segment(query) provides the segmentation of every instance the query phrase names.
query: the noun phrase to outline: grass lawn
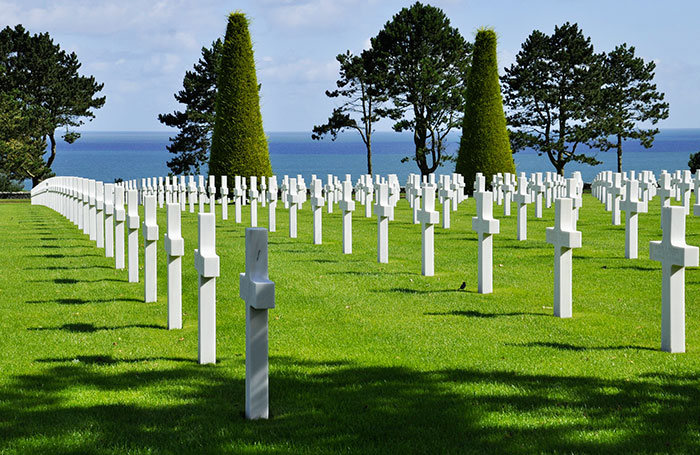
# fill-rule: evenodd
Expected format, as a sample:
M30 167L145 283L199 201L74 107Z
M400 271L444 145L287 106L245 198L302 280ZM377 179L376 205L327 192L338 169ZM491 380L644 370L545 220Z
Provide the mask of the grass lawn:
M288 238L288 214L279 204L277 233L270 233L270 277L276 284L276 308L270 311L270 421L244 420L245 307L238 297L238 274L244 271L244 228L249 210L244 208L244 224L218 220L216 249L221 258L221 275L217 283L217 365L197 365L197 279L192 258L197 239L196 214L183 213L186 254L183 260L183 330L166 331L166 272L163 243L159 240L158 303L143 303L143 283L128 283L126 270L116 271L111 260L71 223L48 208L21 203L0 204L0 454L299 453L500 453L699 453L700 441L700 269L686 271L686 354L660 352L661 264L648 260L648 241L661 239L658 198L650 203L650 213L640 215L640 260L624 260L624 225L612 227L610 214L589 194L585 194L578 227L583 237L583 248L574 251L573 318L565 320L553 317L553 247L545 243L545 227L553 226L554 208L546 210L543 219L534 219L534 206L529 206L528 241L516 241L516 216L502 218L502 206L493 207L502 224L494 243L494 293L477 295L477 236L470 228L476 205L471 198L453 214L451 230L436 229L435 277L421 277L421 235L403 199L389 228L389 264L376 263L376 218L366 219L359 203L353 219L353 255L342 255L341 212L324 213L323 245L313 245L310 203L299 214L299 239ZM689 216L687 242L700 246L700 218ZM259 224L267 227L267 209L259 208ZM165 233L165 209L158 212L161 235Z

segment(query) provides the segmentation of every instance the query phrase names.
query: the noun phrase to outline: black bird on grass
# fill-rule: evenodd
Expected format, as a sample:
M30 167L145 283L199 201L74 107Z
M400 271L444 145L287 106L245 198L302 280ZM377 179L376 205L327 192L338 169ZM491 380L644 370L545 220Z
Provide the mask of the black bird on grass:
M466 282L464 282L460 285L459 289L460 291L465 289L466 287Z

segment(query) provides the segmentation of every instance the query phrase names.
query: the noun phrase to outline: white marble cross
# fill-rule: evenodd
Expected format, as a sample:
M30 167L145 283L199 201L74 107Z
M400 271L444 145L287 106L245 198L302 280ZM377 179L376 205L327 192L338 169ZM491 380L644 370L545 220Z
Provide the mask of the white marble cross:
M297 212L300 200L300 198L297 192L297 183L295 178L291 178L289 181L289 187L286 200L289 205L289 238L297 238Z
M494 219L492 214L493 208L493 192L483 191L484 182L483 175L481 179L477 178L475 184L478 189L474 194L476 200L477 210L477 216L472 218L472 229L478 233L478 293L487 294L493 291L493 275L492 265L493 235L499 233L499 220Z
M104 229L104 235L105 257L114 257L114 184L104 184L104 207L105 217L103 229Z
M629 259L636 259L638 256L638 213L642 213L646 212L646 207L644 203L639 201L638 196L639 192L638 190L639 182L636 180L630 180L626 182L625 192L626 198L620 204L620 209L625 212L626 225L625 226L625 257Z
M518 182L517 191L513 198L517 205L517 238L519 241L523 241L527 239L527 204L531 203L530 194L528 190L528 182L524 172L519 177Z
M198 195L199 209L199 213L203 213L205 210L206 194L206 190L205 183L203 175L198 175Z
M269 232L276 232L276 208L278 201L278 190L277 177L273 176L268 179L268 186L266 196L268 204L268 226Z
M671 186L671 175L662 170L659 181L660 186L657 192L659 196L661 206L661 210L663 213L663 208L671 206L671 197L675 194L675 190ZM661 228L663 229L664 216L660 217Z
M313 216L313 244L322 244L322 208L324 205L325 201L322 193L323 189L322 181L319 179L313 179L311 182L311 204Z
M684 208L676 206L662 207L663 229L662 241L650 241L650 259L662 262L662 308L661 349L666 352L677 353L685 352L685 267L698 267L699 252L697 247L687 245L685 241L685 229L686 221Z
M612 176L612 183L608 190L608 194L609 194L611 198L612 220L612 225L620 225L621 221L620 202L623 191L622 182L620 173L613 173Z
M583 187L582 180L578 180L580 176L566 179L566 197L572 199L573 203L572 215L573 219L573 228L576 229L579 214L579 210L582 206L582 202L583 200L581 196Z
M450 175L442 175L440 179L439 194L442 201L442 229L449 229L451 225L451 220L450 218L452 209L453 201L456 200L454 189Z
M425 276L434 276L434 225L439 222L439 212L435 211L435 184L424 183L422 187L422 208L418 212L418 218L421 224L422 236L422 274ZM448 207L449 213L449 198L443 202L443 205Z
M194 205L197 201L197 188L195 184L194 177L193 175L189 175L188 189L189 209L190 213L194 213Z
M114 189L114 215L115 247L114 253L115 261L115 268L119 270L125 268L125 247L124 242L126 214L124 204L124 198L125 194L123 185L116 185Z
M363 188L364 194L365 216L366 218L370 218L372 215L372 202L374 198L374 186L372 180L372 176L368 174L364 176L364 181Z
M377 235L378 263L388 263L388 228L389 218L393 211L393 207L389 204L388 197L388 185L385 181L377 185L377 197L375 207L375 212L377 216L378 233Z
M257 177L252 175L250 178L250 187L248 191L249 198L250 204L250 215L251 227L257 227L257 221L258 203L259 195Z
M258 199L261 203L261 207L265 208L267 204L267 200L266 196L268 183L268 177L266 176L261 176L260 179L260 190L258 195Z
M128 211L127 216L128 242L128 282L139 282L139 248L138 231L140 221L138 211L138 192L135 188L127 192Z
M96 210L96 181L91 178L88 182L88 193L89 215L89 232L88 232L90 240L96 241L96 227L97 223Z
M242 180L241 176L237 175L234 178L234 187L233 191L234 205L235 219L235 223L241 223L241 209L243 193L242 184Z
M511 204L513 193L515 187L513 184L512 177L510 173L505 173L502 188L503 193L504 211L504 216L510 216L511 212Z
M142 232L144 240L144 294L146 303L157 301L157 242L159 235L156 217L156 207L157 199L155 195L146 195L144 198L144 220L142 228Z
M219 275L220 269L220 260L216 252L215 232L216 222L214 214L201 212L198 216L198 247L194 253L194 264L199 276L198 281L199 290L198 297L198 359L200 364L216 363L216 279Z
M347 174L345 180L342 184L342 190L341 199L339 202L339 207L342 213L343 254L352 254L352 213L355 209L355 202L352 198L352 194L353 188L350 174Z
M210 174L209 179L209 196L210 212L215 214L216 208L216 191L215 176Z
M160 208L163 208L164 202L165 192L165 188L163 182L163 177L159 176L158 179L158 187L157 185L158 191L158 204Z
M335 193L334 176L331 174L327 174L327 183L324 188L327 207L327 212L332 214L333 210L333 206L335 202Z
M228 191L227 176L225 175L220 176L221 182L221 194L222 216L222 220L228 220L228 202L229 202L228 198L229 190Z
M96 231L95 232L96 246L99 248L104 248L104 184L100 181L95 181L95 218L96 222L95 227Z
M546 242L551 244L555 247L554 256L554 315L561 318L572 318L572 248L581 248L581 232L575 230L573 218L573 200L568 198L560 198L555 201L555 227L549 227L546 231Z
M246 233L246 271L240 275L239 295L246 303L246 380L245 384L246 394L246 403L245 410L247 419L267 419L269 412L268 351L268 310L275 308L275 285L268 277L268 232L263 228L247 228Z
M170 202L167 206L167 231L164 237L164 248L167 254L167 279L168 285L167 289L168 303L167 324L169 329L182 329L182 256L184 256L184 240L181 234L181 213L179 204Z
M532 189L535 195L535 214L536 218L541 219L543 216L543 196L546 190L546 186L543 182L543 177L542 173L536 173L534 176L534 184L532 185Z
M682 200L682 204L685 209L686 215L690 215L690 204L691 194L693 187L692 177L690 171L691 170L684 170L681 178L677 185L681 194Z
M187 188L185 176L181 176L179 185L178 189L179 193L179 199L181 210L181 211L185 211L186 209L186 205L187 201L186 200Z

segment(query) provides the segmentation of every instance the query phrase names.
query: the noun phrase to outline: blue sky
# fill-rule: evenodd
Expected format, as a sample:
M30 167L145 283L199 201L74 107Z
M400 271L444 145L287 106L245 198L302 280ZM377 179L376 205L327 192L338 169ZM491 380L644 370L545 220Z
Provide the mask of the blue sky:
M95 0L11 1L0 0L0 24L13 26L21 22L31 33L48 32L64 49L77 52L84 74L91 74L104 83L107 102L92 122L82 127L81 131L153 131L166 129L157 121L157 114L179 108L172 95L182 87L182 77L199 57L201 48L225 33L227 13L239 9L249 15L259 81L262 85L260 102L266 131L310 131L313 126L324 122L335 104L324 95L325 90L333 87L338 75L335 55L349 49L358 53L393 15L413 1L375 0L170 0L154 1L132 0L106 1ZM477 28L491 25L499 35L499 65L502 69L512 63L522 43L535 28L550 34L556 25L575 21L592 40L596 51L609 51L624 41L636 47L637 55L657 63L656 82L670 104L670 117L658 125L663 128L700 128L700 4L693 1L617 1L549 0L505 1L434 0L426 3L442 8L465 37L471 41ZM390 123L383 123L380 129L390 130Z

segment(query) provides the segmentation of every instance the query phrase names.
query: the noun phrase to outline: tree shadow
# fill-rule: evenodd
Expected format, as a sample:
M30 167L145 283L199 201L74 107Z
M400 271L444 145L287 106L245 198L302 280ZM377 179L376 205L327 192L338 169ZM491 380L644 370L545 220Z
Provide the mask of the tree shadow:
M469 289L460 290L459 287L455 287L446 289L437 289L433 290L417 289L402 287L395 287L388 289L375 289L371 292L380 293L391 293L414 294L420 294L451 293L468 293L473 294L477 292Z
M512 312L494 313L490 313L473 310L451 310L453 311L441 312L427 312L423 315L434 316L459 316L475 318L495 318L499 317L522 316L550 316L549 314L529 312Z
M280 454L313 453L385 454L408 453L578 453L586 454L653 453L697 453L700 424L700 375L662 372L624 379L601 379L584 376L536 374L462 368L421 371L400 367L302 361L285 357L272 357L270 373L270 421L246 421L243 417L245 386L243 377L220 365L202 367L187 359L162 357L121 359L108 355L37 359L40 371L7 377L6 386L0 389L0 437L7 449L27 453L273 453Z
M579 346L566 343L548 342L530 342L526 343L508 343L509 346L524 347L542 347L555 349L565 351L579 351L596 350L600 351L607 350L634 350L655 351L659 351L659 349L655 349L647 346L623 345L613 346Z
M111 282L123 282L127 281L123 279L111 278L100 278L92 280L69 278L53 278L55 279L37 280L27 280L27 282L38 283L44 283L67 284L88 283Z
M48 327L31 327L26 329L30 331L63 331L73 333L92 333L100 331L125 329L136 328L167 329L165 326L154 324L133 324L118 326L96 326L90 323L68 323L60 326Z
M57 266L31 267L26 267L22 270L63 270L61 271L69 270L92 269L114 269L114 266L98 265L94 265L78 266L73 265L69 266L65 266L63 267Z
M104 299L93 299L71 298L62 298L39 300L29 300L24 303L31 304L42 304L55 303L63 305L81 305L91 303L100 303L107 302L111 303L122 302L143 302L143 299L130 298L126 297L118 297L120 298Z

